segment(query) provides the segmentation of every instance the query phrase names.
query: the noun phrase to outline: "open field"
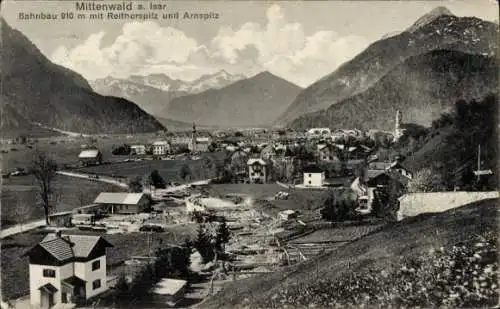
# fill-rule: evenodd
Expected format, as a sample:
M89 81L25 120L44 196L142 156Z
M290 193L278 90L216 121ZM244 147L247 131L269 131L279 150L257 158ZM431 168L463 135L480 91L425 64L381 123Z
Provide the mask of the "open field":
M44 218L44 213L43 208L40 203L37 184L32 176L29 175L25 176L12 177L3 180L1 191L1 226L4 228L20 222ZM53 189L57 197L55 212L67 211L93 202L99 193L103 191L109 191L118 192L122 190L116 186L109 184L94 182L90 180L68 177L59 175L55 179L53 185Z
M283 307L284 302L293 307L293 301L298 297L303 297L308 293L314 293L318 283L318 278L342 284L342 278L351 274L379 273L383 270L389 274L401 268L403 262L419 258L423 254L442 247L448 248L456 244L470 239L475 235L483 235L487 233L496 233L498 226L498 199L478 202L466 206L442 213L421 215L388 225L381 230L341 247L343 249L334 251L305 262L292 266L285 270L249 279L234 282L224 287L223 291L204 303L204 308L233 308L248 305L256 308ZM335 294L336 290L325 290L325 293ZM319 308L327 304L319 303Z
M31 145L31 149L26 145L14 144L16 145L0 145L0 149L8 150L8 153L4 153L0 154L0 160L2 163L2 170L9 170L18 167L26 167L31 163L34 154L36 150L49 154L59 165L68 164L74 164L78 162L78 155L81 150L81 145L90 143L90 138L80 137L71 138L63 136L58 138L41 139L36 143ZM112 155L112 151L115 146L123 145L124 143L131 144L149 143L160 138L152 134L147 135L135 135L129 138L125 135L115 136L111 136L107 138L98 138L96 142L92 144L102 152L104 161L114 161L126 158L126 156L116 156ZM17 151L12 151L13 147Z
M162 245L171 244L182 244L186 236L193 237L195 234L196 226L192 225L187 225L170 228L164 233L151 234L149 244L148 242L148 233L136 233L124 234L102 235L115 247L107 249L107 264L110 268L107 274L119 274L127 269L123 262L133 256L146 256L150 247L153 252L163 241ZM42 229L38 229L29 232L2 239L1 257L2 281L2 291L4 299L12 299L29 293L29 270L27 257L21 257L29 248L35 245L48 233ZM76 231L70 233L99 235L97 233Z

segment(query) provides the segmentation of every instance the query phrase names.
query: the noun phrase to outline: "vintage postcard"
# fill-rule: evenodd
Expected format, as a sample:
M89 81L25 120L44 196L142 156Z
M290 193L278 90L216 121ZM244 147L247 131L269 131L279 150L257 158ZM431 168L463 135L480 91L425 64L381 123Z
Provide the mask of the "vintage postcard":
M491 0L379 1L212 1L112 0L56 1L6 0L1 3L0 149L1 241L1 309L145 308L499 308L498 257L498 58L499 33L498 2Z

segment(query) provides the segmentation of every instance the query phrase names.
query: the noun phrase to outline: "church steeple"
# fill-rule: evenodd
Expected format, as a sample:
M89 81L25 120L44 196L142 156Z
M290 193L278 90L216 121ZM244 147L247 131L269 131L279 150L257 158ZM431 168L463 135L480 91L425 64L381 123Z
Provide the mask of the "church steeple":
M192 131L191 142L191 147L190 147L192 152L196 152L197 149L196 148L197 141L196 140L196 126L194 122L193 123Z
M395 141L399 140L404 133L404 131L405 130L401 129L401 115L400 110L396 110L396 114L394 132L394 141Z

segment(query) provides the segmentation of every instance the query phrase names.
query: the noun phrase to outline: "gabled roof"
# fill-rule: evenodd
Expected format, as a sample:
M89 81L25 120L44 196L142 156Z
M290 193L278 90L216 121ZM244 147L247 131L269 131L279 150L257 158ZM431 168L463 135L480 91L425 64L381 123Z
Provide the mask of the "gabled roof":
M47 234L37 246L39 246L44 249L58 260L62 262L75 258L87 258L91 252L100 241L105 247L113 247L110 243L100 236L84 235L66 235L58 236L53 233L51 234Z
M141 199L144 195L143 193L133 193L111 192L101 192L94 201L94 203L99 204L115 204L132 205L136 205Z
M46 236L39 245L58 260L61 261L65 261L70 259L74 257L73 251L69 242L59 237L48 238L48 240Z
M317 166L315 165L308 165L310 166L306 166L303 170L303 173L321 173L324 171Z
M153 144L153 146L164 146L169 145L169 142L167 141L155 141Z
M56 287L49 283L48 283L44 285L39 288L39 290L42 290L47 292L51 294L53 294L59 290Z
M84 258L88 257L91 252L98 243L102 242L104 246L109 247L113 246L107 241L105 239L98 236L86 235L66 235L62 237L67 237L70 242L74 244L72 248L73 249L74 257L79 258Z
M85 285L87 281L80 278L76 276L72 276L63 280L62 279L62 283L70 286L73 287L81 286L85 286Z
M96 158L100 153L101 152L97 149L88 149L81 151L81 152L78 157L81 158Z
M392 165L392 163L390 162L370 162L369 164L369 168L375 170L385 170L391 167Z
M367 170L364 178L366 179L364 180L370 180L375 178L383 174L387 174L385 170L374 170L370 169L368 170Z
M267 164L263 159L257 158L251 158L247 161L247 165L251 165L257 163L261 165L267 165Z

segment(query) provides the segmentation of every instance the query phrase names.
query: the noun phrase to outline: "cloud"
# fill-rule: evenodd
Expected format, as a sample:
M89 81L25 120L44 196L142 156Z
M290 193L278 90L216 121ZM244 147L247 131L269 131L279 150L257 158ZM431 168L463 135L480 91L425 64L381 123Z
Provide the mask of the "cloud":
M241 52L250 47L258 51L258 55L253 54L259 64L270 71L302 86L306 86L318 79L331 72L344 62L359 53L369 44L365 37L355 36L342 37L333 31L318 31L307 36L301 24L287 22L284 14L279 5L274 4L267 11L267 23L264 28L255 23L246 23L236 30L229 28L222 28L212 42L212 47L216 53L224 57L230 63L237 63L243 60L248 60L248 55Z
M230 72L248 75L264 70L268 70L302 86L306 86L334 70L341 64L361 51L368 43L363 37L355 36L342 37L333 31L322 30L307 35L300 23L287 21L285 14L279 5L275 4L267 9L267 21L265 25L252 22L245 23L236 29L226 26L221 27L216 36L203 46L180 30L170 27L163 27L154 22L133 22L124 24L121 34L109 46L103 46L104 32L92 34L83 43L71 48L62 46L55 50L51 57L54 62L68 67L80 73L89 79L93 79L108 76L125 77L132 74L165 73L175 78L195 78L200 75L212 72L222 68Z

